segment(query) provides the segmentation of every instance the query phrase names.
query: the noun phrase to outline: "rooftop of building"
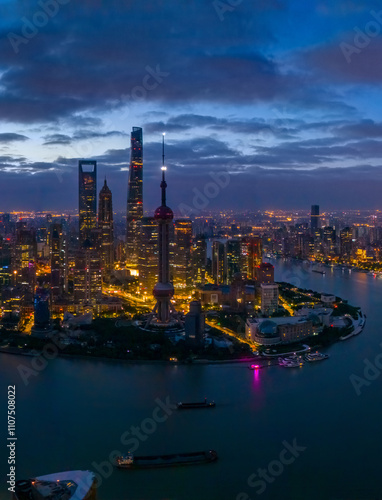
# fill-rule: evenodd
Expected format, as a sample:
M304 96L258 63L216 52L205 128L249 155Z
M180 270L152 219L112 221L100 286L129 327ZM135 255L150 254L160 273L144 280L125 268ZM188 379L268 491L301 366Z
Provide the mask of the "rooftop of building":
M224 294L226 294L230 293L231 287L231 285L220 285L210 284L206 284L198 287L201 291L212 292L216 291L220 291ZM244 289L246 293L254 293L255 285L244 284Z
M334 309L323 306L316 305L313 307L306 307L299 309L295 312L295 316L301 317L311 315L309 314L322 315L328 315L332 314L333 310Z
M261 286L261 288L277 288L280 286L276 283L263 283L259 286Z
M250 324L257 324L263 328L265 322L269 326L272 326L268 323L272 323L278 326L281 325L293 324L304 323L313 319L308 316L291 316L287 317L276 317L271 319L267 318L248 318L247 321Z
M270 263L264 262L262 263L261 263L258 267L262 269L274 269L274 266Z
M275 322L271 320L264 320L259 326L259 335L264 337L267 338L277 337L278 335L277 330L278 324Z

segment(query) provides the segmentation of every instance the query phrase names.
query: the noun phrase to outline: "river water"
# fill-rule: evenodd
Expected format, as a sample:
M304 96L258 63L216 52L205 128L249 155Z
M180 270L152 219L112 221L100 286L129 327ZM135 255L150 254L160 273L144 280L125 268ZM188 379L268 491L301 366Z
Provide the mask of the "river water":
M363 376L366 358L372 363L381 352L382 280L363 274L328 270L325 276L311 272L301 264L277 260L275 280L290 281L298 286L336 294L361 307L368 317L363 334L329 348L330 360L306 365L302 369L290 370L275 366L255 372L248 370L246 364L190 366L132 365L116 362L79 360L62 358L54 359L25 385L19 375L20 364L29 365L30 358L0 354L1 406L1 468L3 480L0 489L0 498L9 499L5 476L8 471L6 440L6 394L8 385L16 385L17 401L17 478L24 478L72 469L95 469L95 464L102 464L108 478L104 477L98 491L99 500L175 500L208 499L361 500L382 498L381 467L382 377L375 372L375 379L360 388L357 394L351 380L352 375ZM110 453L115 450L126 452L128 448L121 443L121 435L128 439L132 426L146 429L139 439L136 455L216 449L219 455L218 463L180 468L128 471L112 470L108 463ZM214 399L218 405L214 409L187 411L168 410L168 415L158 409L158 401L197 401L205 397ZM259 468L267 470L265 483L256 483ZM283 451L294 444L298 446L295 456ZM288 458L283 466L279 460L280 455ZM153 414L161 420L153 425Z

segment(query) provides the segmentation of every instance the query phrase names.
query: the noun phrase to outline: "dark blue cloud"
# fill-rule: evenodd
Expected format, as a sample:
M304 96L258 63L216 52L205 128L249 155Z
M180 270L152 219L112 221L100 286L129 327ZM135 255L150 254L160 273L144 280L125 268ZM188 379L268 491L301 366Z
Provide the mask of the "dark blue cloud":
M44 0L0 2L0 119L4 132L0 136L3 154L0 158L1 182L9 186L0 208L9 210L14 202L29 208L52 208L61 203L63 208L77 206L77 144L102 144L93 155L99 163L99 175L107 173L117 207L125 207L129 153L127 131L133 125L144 126L145 197L154 208L158 190L158 168L161 159L160 142L153 142L157 133L167 132L166 158L169 162L170 194L175 204L191 197L199 182L202 190L217 172L228 170L231 176L230 187L210 202L211 206L238 206L306 204L319 193L324 203L347 203L354 199L353 184L361 186L361 194L370 188L369 202L376 198L381 176L378 160L382 153L382 123L362 109L360 95L366 101L370 87L378 90L382 75L380 61L381 37L375 37L347 61L341 43L354 44L355 27L365 30L373 8L379 11L379 1L344 1L258 0L254 2L244 1L222 13L217 10L216 2L203 0L142 2L127 0L86 0L60 5L56 12L41 17ZM341 182L347 191L336 195L332 182ZM58 159L48 162L42 146L50 153L57 151ZM27 158L24 143L30 136L31 159ZM120 113L127 106L130 111L124 124ZM121 122L110 124L111 111ZM21 186L18 180L21 173L26 182ZM362 182L362 172L370 176Z
M22 142L23 142L29 139L28 138L27 136L15 133L0 133L0 143L8 143L21 141Z

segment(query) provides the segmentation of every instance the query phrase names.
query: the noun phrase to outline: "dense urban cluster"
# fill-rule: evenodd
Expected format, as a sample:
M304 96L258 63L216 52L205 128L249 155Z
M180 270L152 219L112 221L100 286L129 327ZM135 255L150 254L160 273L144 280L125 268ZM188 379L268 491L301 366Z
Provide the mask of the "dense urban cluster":
M99 316L140 318L140 326L147 330L188 332L189 336L201 343L205 326L205 311L223 311L263 318L291 315L284 296L279 294L279 284L274 282L274 268L264 257L282 256L322 263L378 269L382 237L379 213L320 213L318 205L312 205L310 215L306 212L261 211L241 214L230 212L201 214L193 218L176 218L166 203L166 188L163 141L162 203L152 216L146 216L143 207L143 150L142 129L134 126L131 136L131 156L128 182L127 213L113 212L112 194L105 177L101 191L97 191L97 161L81 159L78 166L79 179L78 184L79 201L78 212L61 214L53 213L2 213L0 220L1 247L0 251L1 329L19 331L42 337L48 336L54 322L71 327L88 322ZM313 325L307 325L310 333Z

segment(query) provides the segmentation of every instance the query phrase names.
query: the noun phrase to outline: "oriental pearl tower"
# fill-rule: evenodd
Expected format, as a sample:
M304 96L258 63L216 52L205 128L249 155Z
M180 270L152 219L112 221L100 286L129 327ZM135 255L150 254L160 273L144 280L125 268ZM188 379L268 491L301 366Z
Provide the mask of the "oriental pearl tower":
M153 294L156 300L156 304L146 324L146 328L148 325L163 327L170 326L181 327L177 314L171 303L171 299L174 294L174 288L170 280L169 257L169 227L173 219L173 211L166 204L166 192L167 184L165 178L165 173L167 169L164 163L164 138L165 134L163 134L162 141L162 177L161 186L161 206L155 210L154 217L158 224L158 254L159 258L158 265L158 281L154 287Z

